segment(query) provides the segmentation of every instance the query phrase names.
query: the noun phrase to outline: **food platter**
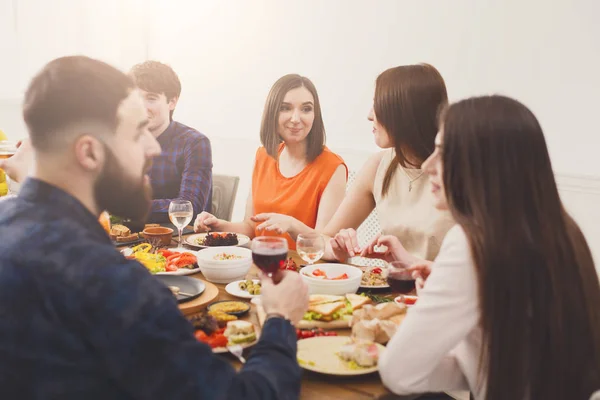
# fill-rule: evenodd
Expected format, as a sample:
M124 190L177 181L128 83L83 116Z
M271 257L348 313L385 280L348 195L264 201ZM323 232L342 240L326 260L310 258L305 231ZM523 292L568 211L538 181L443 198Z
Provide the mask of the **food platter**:
M387 272L386 268L378 267L369 267L364 270L361 280L360 288L373 290L382 289L388 289L389 287L386 280ZM370 283L375 283L377 284L367 284Z
M230 232L211 232L209 233L201 233L190 235L185 238L185 243L190 246L197 248L220 247L220 246L207 246L202 244L206 239L207 235L221 235L234 234ZM248 236L240 234L235 234L237 237L237 244L223 244L222 246L245 246L250 242L250 238Z
M353 376L370 374L378 371L377 365L370 367L359 367L341 359L337 354L341 349L345 345L349 342L350 338L341 336L321 336L298 341L298 349L297 356L299 364L303 369L323 374L339 376ZM384 345L375 344L379 351L379 356L385 349Z

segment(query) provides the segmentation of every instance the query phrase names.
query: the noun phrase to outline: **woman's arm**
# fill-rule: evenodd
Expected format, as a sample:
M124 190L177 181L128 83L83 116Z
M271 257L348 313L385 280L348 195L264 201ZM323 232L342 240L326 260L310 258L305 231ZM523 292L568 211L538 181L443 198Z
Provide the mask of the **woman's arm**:
M448 233L425 286L419 293L419 300L408 313L398 330L389 343L385 352L379 362L380 375L386 387L397 394L419 393L424 392L468 389L466 380L452 352L469 334L477 326L479 318L478 286L476 273L465 234L460 227L455 227ZM479 352L473 355L473 363L479 363Z
M215 231L228 232L236 232L247 236L253 239L255 231L254 229L255 223L250 218L253 213L253 201L251 190L247 198L246 209L246 214L244 220L240 222L231 222L216 218L214 215L204 212L198 215L194 224L194 230L197 232Z
M322 230L316 229L330 238L335 236L340 230L349 228L352 230L345 235L348 242L357 247L356 233L352 231L358 228L363 221L368 217L375 207L375 201L373 193L373 186L378 167L385 152L378 152L370 157L362 168L358 173L353 184L344 198L336 212ZM326 250L323 259L340 259L333 251L329 240L326 240Z

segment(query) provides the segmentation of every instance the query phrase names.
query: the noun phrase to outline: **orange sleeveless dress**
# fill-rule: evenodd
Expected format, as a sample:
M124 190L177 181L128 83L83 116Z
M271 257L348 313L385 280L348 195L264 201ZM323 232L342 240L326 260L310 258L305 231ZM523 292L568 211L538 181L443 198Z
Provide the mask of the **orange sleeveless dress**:
M264 147L260 147L257 151L252 181L252 190L253 206L255 215L262 213L278 213L287 215L295 218L311 228L315 228L321 197L332 176L339 165L345 165L347 179L348 169L342 158L325 147L319 156L294 177L287 178L282 175L279 169L277 160L268 155ZM286 237L290 249L295 251L296 245L289 234L279 235L274 233L256 230L254 235L281 236ZM284 145L282 144L279 149L279 155L283 151Z

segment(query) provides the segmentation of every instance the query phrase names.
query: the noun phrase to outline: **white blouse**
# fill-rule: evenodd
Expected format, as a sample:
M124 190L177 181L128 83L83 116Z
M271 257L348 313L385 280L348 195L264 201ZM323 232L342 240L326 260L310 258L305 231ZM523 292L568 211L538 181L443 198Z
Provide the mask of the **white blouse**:
M447 233L424 288L419 291L419 301L409 309L406 317L388 345L379 362L380 375L386 387L396 394L403 394L465 390L471 390L476 400L485 399L486 389L486 371L482 370L479 365L482 335L479 325L480 314L477 277L466 236L462 228L456 225Z

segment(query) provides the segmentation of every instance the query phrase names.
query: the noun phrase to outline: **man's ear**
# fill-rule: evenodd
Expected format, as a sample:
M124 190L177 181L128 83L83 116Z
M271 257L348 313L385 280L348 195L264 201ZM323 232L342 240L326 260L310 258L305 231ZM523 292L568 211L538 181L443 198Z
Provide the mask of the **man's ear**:
M171 111L173 111L175 109L178 102L178 97L176 96L169 100L168 103L170 112Z
M85 169L89 171L96 171L101 169L105 159L105 150L103 145L94 137L90 135L83 135L76 140L74 144L75 156L80 165Z

